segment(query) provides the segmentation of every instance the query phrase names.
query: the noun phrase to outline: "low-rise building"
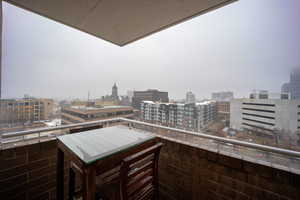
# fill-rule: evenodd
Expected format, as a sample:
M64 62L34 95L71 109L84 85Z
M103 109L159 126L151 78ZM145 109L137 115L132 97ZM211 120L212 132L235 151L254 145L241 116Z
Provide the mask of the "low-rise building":
M99 107L77 106L71 106L69 107L63 107L61 111L62 119L62 123L65 124L79 123L89 121L99 120L112 118L117 117L125 117L130 118L134 116L133 109L131 106L109 106Z
M53 114L53 109L54 101L51 99L47 99L35 98L29 97L31 98L15 99L0 99L0 127L11 127L23 125L44 120L49 120Z

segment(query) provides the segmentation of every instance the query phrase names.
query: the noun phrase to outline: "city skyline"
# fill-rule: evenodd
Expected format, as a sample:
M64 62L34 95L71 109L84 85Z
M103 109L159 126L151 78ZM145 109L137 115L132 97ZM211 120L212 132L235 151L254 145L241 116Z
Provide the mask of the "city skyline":
M300 18L298 11L300 2L290 2L288 5L282 1L273 1L243 0L209 13L168 29L163 32L152 35L140 41L121 48L102 40L10 5L3 2L4 13L3 32L3 98L16 97L21 97L25 94L39 97L62 98L87 98L87 92L91 91L91 98L98 98L110 92L112 83L117 82L120 94L126 94L126 90L136 90L157 89L168 92L171 99L183 99L187 91L192 91L199 99L210 98L212 92L227 91L233 91L236 97L246 97L254 89L264 89L273 92L279 92L282 84L288 80L291 69L300 66L298 58L299 46L300 23L294 19Z

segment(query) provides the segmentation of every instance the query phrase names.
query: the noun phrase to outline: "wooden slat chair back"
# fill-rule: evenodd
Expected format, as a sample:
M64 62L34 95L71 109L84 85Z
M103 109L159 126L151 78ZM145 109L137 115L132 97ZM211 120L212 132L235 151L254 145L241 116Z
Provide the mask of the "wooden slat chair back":
M158 162L160 150L163 145L162 143L158 143L142 151L135 154L124 159L121 165L120 176L121 174L121 186L120 188L121 192L121 200L158 200Z

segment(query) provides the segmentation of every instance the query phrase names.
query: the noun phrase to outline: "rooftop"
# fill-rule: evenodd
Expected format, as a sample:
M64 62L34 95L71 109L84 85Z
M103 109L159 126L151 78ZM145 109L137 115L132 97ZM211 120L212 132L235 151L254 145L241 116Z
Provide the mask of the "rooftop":
M71 106L72 109L77 109L82 111L97 110L102 110L111 109L126 108L133 108L129 106L124 106L116 105L114 106L110 106L98 107L82 106Z

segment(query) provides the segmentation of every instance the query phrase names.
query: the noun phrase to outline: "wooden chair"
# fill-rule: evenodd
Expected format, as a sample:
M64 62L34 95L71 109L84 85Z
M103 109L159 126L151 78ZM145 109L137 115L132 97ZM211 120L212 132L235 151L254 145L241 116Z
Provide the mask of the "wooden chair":
M158 143L139 152L127 157L122 161L121 166L118 166L101 174L98 175L100 182L98 182L96 199L107 200L158 200L158 162L160 150L163 145L162 143ZM74 170L78 171L75 166L76 165L71 164L70 172L69 187L69 199L71 200L76 195L79 200L81 195L81 191L75 192L75 175Z
M163 145L161 142L155 145L140 152L128 157L124 159L121 165L120 176L121 174L121 182L120 187L122 200L148 200L150 199L157 200L159 195L158 186L158 162L160 150Z

